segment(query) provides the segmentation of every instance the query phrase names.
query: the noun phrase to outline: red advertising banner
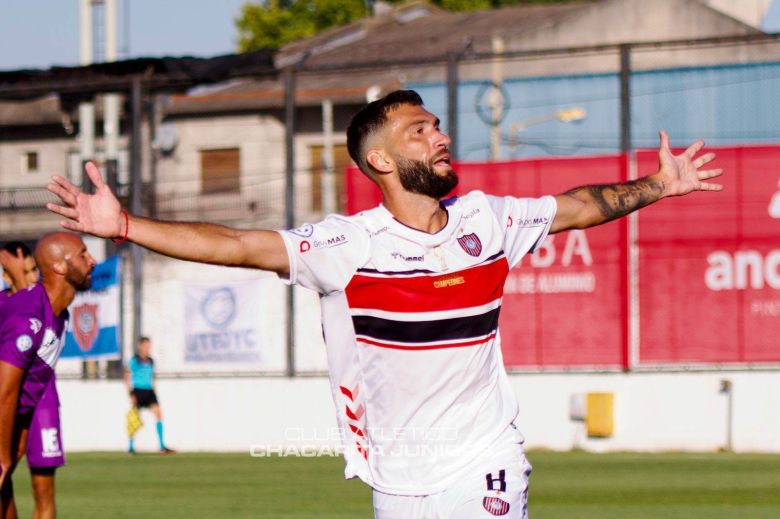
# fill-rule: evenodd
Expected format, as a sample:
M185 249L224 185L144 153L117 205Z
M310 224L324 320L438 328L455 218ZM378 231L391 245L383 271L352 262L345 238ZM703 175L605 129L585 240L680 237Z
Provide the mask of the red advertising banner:
M726 171L718 181L726 187L721 193L694 193L684 197L666 200L637 212L637 236L630 235L628 218L583 231L571 231L548 237L542 248L509 273L500 322L505 363L509 369L618 369L660 366L756 366L780 364L780 146L750 146L718 149L715 165ZM546 159L493 163L461 163L456 166L460 181L456 194L478 189L494 195L535 196L560 193L578 185L617 182L627 178L627 162L622 155L564 159ZM347 192L349 213L376 206L381 200L378 189L355 168L347 172ZM635 157L639 177L657 170L657 151L639 151ZM638 246L638 260L630 261L627 245L632 238ZM629 280L635 279L639 296L629 301ZM631 328L638 330L636 341L628 343Z
M674 364L732 364L777 363L780 359L780 146L717 148L716 166L724 169L724 176L717 180L726 187L722 193L695 193L683 198L666 200L639 212L639 301L640 328L639 365ZM636 155L639 168L652 169L657 162L655 152L641 152Z
M510 273L506 284L500 324L505 364L511 369L622 368L627 363L626 322L626 224L622 221L584 231L574 231L548 237L541 249L526 258ZM495 163L459 163L456 167L460 181L456 194L479 189L491 194L534 197L560 193L582 184L618 182L626 177L625 160L619 156L585 158L529 160ZM346 174L350 213L372 207L381 201L379 190L355 168Z

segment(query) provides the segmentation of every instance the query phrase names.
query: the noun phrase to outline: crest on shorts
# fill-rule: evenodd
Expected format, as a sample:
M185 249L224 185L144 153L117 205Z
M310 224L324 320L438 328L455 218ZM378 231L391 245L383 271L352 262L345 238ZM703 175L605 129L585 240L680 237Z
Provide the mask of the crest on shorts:
M465 252L472 256L477 257L479 256L482 250L482 245L480 240L475 233L471 233L457 238L458 242Z
M99 330L98 325L98 314L97 316L98 305L85 303L73 309L74 329L74 336L79 347L82 351L87 352L91 350L97 338Z
M491 514L497 516L502 516L507 514L510 508L510 504L507 502L497 497L483 497L483 508Z

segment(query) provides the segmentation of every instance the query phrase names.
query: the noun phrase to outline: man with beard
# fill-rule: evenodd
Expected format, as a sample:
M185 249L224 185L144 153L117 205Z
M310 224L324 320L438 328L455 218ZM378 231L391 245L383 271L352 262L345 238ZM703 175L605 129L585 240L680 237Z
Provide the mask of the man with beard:
M668 136L662 132L657 173L628 183L580 187L556 196L528 199L490 196L478 191L442 200L458 182L450 163L449 138L439 130L439 119L423 108L421 98L413 91L396 91L366 106L352 120L347 133L348 152L359 167L381 190L384 202L378 207L350 217L331 215L321 222L285 231L247 231L200 223L168 223L126 214L93 165L86 171L97 189L94 195L85 194L65 179L56 176L49 188L64 204L48 204L49 209L67 218L62 227L108 238L127 239L168 256L207 263L252 267L277 272L282 278L319 292L333 397L343 435L347 478L359 477L373 488L374 513L377 518L432 518L525 517L529 465L522 451L522 437L512 425L519 408L503 368L497 324L506 273L527 253L534 252L548 234L602 224L666 197L698 190L717 191L722 187L702 181L722 174L719 169L698 170L715 158L712 152L695 158L704 144L700 140L678 156L671 153Z
M90 274L95 263L80 237L72 233L59 232L44 236L37 244L35 258L42 276L42 282L15 293L0 308L0 512L3 519L17 517L11 474L26 449L32 479L36 518L54 518L56 513L55 504L54 475L56 468L64 464L60 433L59 402L55 384L55 365L62 349L69 315L67 309L78 291L88 290L91 282Z

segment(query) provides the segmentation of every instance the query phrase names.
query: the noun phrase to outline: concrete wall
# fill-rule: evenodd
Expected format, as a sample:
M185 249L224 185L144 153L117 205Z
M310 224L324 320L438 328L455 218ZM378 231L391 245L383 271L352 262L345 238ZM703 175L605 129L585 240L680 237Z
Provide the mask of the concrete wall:
M727 372L723 373L585 374L517 374L510 377L520 402L519 428L526 436L528 448L564 450L578 447L594 451L634 450L643 451L685 450L690 451L714 451L727 445L727 397L719 392L722 379L733 381L733 446L736 451L780 452L780 374L773 372ZM170 446L187 451L247 451L251 449L334 445L335 411L327 378L235 378L161 379L157 388L165 417L166 435ZM68 451L103 450L122 450L126 448L124 417L129 405L124 385L117 381L60 380L59 384L62 406L64 444ZM605 439L586 439L582 423L569 420L570 395L588 392L613 392L615 396L615 436ZM141 451L157 449L152 415L147 411L141 414L146 425L138 433L136 444Z

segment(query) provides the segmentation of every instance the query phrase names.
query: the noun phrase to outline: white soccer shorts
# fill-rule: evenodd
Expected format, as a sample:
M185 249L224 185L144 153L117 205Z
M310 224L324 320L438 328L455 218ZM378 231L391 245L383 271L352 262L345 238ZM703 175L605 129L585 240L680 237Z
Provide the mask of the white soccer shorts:
M513 444L500 449L484 461L477 463L467 471L460 482L440 493L423 496L402 496L382 493L375 490L373 494L374 519L485 519L499 517L518 519L528 519L527 504L528 485L531 467L524 454L520 444Z

